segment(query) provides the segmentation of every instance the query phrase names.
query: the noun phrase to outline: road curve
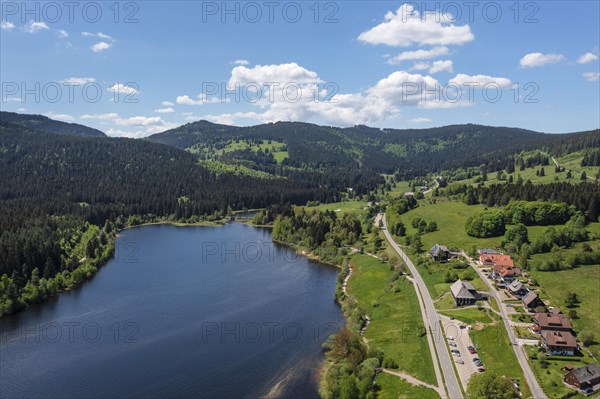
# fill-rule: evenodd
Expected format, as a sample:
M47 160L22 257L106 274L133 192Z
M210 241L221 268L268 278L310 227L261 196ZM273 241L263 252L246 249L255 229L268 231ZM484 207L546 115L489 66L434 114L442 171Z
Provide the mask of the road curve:
M437 353L442 372L444 377L449 399L456 399L463 398L462 392L453 365L453 361L449 354L446 344L445 339L442 334L438 316L433 301L425 284L419 273L413 263L397 244L387 229L387 221L384 213L382 218L384 235L390 244L403 260L411 272L421 294L425 307L426 316L429 323L429 330L433 335L433 340Z
M543 391L534 375L523 350L518 344L513 330L510 325L510 320L505 312L505 308L497 296L494 288L484 274L471 259L463 251L462 255L475 270L488 287L491 294L496 301L500 310L500 313L509 337L512 347L524 374L526 380L531 390L533 398L538 399L547 399L547 397Z

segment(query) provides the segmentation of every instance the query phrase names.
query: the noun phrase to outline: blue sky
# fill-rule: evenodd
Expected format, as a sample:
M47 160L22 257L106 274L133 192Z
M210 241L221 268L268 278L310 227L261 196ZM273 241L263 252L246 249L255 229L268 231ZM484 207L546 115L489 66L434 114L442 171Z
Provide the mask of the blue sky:
M293 120L340 126L362 124L381 127L420 128L460 123L475 123L519 127L548 132L572 132L600 127L599 49L600 43L600 9L597 1L497 2L404 2L384 1L304 2L220 2L182 1L102 2L31 2L27 3L2 1L1 52L2 110L39 114L96 127L113 136L141 137L200 119L229 124L250 125L279 120Z

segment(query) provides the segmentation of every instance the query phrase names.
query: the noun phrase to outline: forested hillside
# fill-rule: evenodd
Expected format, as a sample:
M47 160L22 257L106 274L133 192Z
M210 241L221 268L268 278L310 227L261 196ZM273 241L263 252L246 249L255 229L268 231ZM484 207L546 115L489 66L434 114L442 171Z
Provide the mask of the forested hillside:
M433 172L459 167L484 166L489 171L499 170L514 162L514 153L536 149L555 155L600 146L600 131L595 131L567 134L546 134L520 129L466 124L427 129L413 129L407 130L370 128L365 126L346 128L329 127L297 122L280 122L248 127L237 127L213 124L206 121L200 121L151 136L147 140L190 150L207 159L221 159L225 157L227 162L240 162L251 161L252 167L272 173L289 173L294 167L315 170L322 168L371 171L382 173L399 173L401 178L411 178ZM262 162L250 152L238 151L232 155L228 149L234 150L238 143L264 141L284 143L288 156L275 166L273 161Z
M4 275L0 285L0 314L9 313L29 303L38 301L58 290L69 287L92 275L94 270L110 253L110 245L115 229L149 220L192 221L222 216L232 209L255 208L277 203L305 204L308 200L333 201L339 198L339 191L314 180L278 179L275 185L272 181L224 173L217 175L200 165L194 155L174 148L142 140L80 137L44 133L0 121L0 173L2 180L0 187L0 276Z
M74 123L70 123L54 120L42 115L31 115L0 111L0 121L19 125L31 129L47 133L94 137L107 137L102 131L82 125Z

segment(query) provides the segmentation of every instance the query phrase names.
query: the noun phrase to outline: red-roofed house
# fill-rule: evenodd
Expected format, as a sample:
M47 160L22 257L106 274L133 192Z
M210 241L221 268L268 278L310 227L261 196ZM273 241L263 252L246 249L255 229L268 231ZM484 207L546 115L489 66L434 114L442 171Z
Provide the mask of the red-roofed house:
M509 285L515 278L521 274L521 269L515 266L510 256L498 253L482 250L480 253L480 261L483 266L492 267L492 277L499 283L503 285Z

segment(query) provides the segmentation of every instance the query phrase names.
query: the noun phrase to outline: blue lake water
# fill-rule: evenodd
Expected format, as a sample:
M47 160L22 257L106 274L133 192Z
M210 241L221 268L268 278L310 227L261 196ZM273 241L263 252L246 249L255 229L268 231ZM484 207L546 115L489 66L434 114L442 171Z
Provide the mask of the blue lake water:
M161 225L141 227L122 232L118 239L116 256L101 269L93 279L74 291L63 293L50 301L0 321L0 398L171 398L318 397L318 374L322 359L321 342L330 334L343 326L343 316L333 299L338 269L297 256L291 249L274 244L269 230L233 223L222 227L178 227Z

